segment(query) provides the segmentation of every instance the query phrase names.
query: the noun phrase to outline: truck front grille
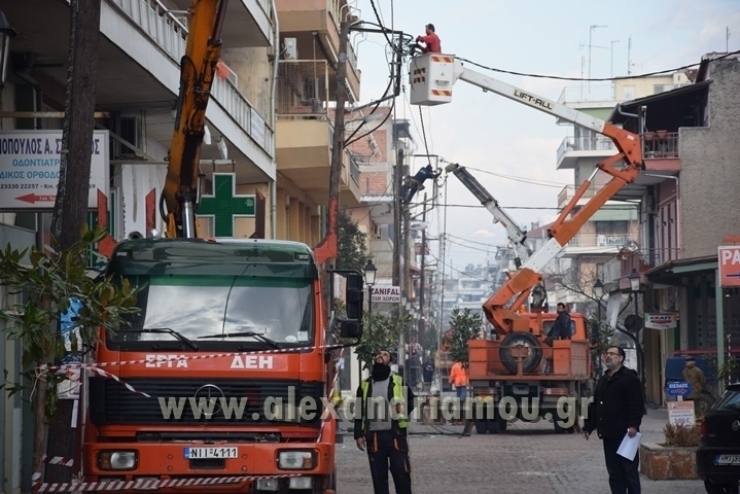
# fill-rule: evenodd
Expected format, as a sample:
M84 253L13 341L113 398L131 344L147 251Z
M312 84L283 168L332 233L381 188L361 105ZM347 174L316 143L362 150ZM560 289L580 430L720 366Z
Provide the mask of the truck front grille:
M289 380L264 380L224 379L220 380L198 379L161 379L127 378L126 382L139 391L149 394L151 399L130 391L114 380L100 377L90 378L90 405L91 421L97 425L209 424L234 425L285 423L293 423L310 426L318 426L323 409L322 397L324 384L320 382L305 382ZM246 405L239 417L234 409L229 420L224 414L221 397L228 403L233 398L233 403L239 404L241 399L246 399ZM216 405L209 416L202 407L199 419L192 405L201 402L208 403L209 398L216 398ZM282 403L283 408L292 405L294 411L291 418L285 411L280 416L268 405ZM311 398L305 402L314 403L313 408L307 408L302 417L299 408L304 398ZM163 405L169 404L182 404L182 407L170 407L169 418L164 417Z

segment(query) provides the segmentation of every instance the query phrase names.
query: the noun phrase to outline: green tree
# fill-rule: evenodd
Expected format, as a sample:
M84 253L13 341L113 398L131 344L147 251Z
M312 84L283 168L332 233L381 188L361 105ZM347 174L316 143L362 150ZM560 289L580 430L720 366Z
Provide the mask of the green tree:
M94 280L87 274L85 259L89 248L107 236L106 230L83 231L81 240L62 251L46 253L35 248L22 251L7 249L0 251L0 284L6 288L7 298L4 308L0 310L0 320L5 321L4 330L8 339L22 341L22 366L29 370L23 374L26 383L5 383L0 387L9 389L12 394L32 385L32 404L35 422L33 456L33 472L41 472L48 419L54 416L58 403L57 386L67 378L66 374L49 371L46 367L55 365L69 351L79 354L97 343L97 328L113 331L120 326L128 315L139 313L135 298L141 289L132 289L127 281L119 282L109 277ZM79 332L70 331L68 342L58 328L61 316L67 313L74 301L80 303L74 322Z
M454 308L450 320L450 325L452 336L448 340L448 344L450 345L449 354L453 361L459 361L467 366L469 361L468 341L476 338L480 335L482 328L482 319L479 313L472 313L470 309L464 309Z
M357 222L353 221L350 214L345 207L340 212L338 219L338 246L337 269L346 270L356 270L362 273L368 258L366 247L366 235L360 231Z
M404 314L398 318L379 313L372 313L364 312L364 326L363 335L356 349L359 359L364 363L363 368L370 369L374 358L381 349L394 349L398 347L401 335L404 328L411 320L411 314Z

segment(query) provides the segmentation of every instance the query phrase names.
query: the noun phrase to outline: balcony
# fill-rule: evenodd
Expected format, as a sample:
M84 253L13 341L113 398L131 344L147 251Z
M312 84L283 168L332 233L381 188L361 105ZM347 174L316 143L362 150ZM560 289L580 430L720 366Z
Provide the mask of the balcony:
M571 185L566 185L561 191L558 195L558 208L562 208L574 197L578 187ZM579 201L579 205L589 199L593 197L600 188L601 187L593 185L586 190Z
M584 83L577 86L565 86L557 102L573 108L583 107L594 108L594 103L603 103L613 107L615 103L614 92L614 88L611 83L603 84L594 84Z
M174 124L171 111L179 90L179 62L185 50L188 27L158 0L104 0L101 5L97 95L97 107L102 110L140 115L150 141L159 141L166 150L170 146ZM21 2L11 2L2 8L15 29L21 33L11 47L14 53L32 53L34 66L25 74L40 83L48 100L63 105L67 74L68 23L57 21L69 18L69 3L56 0L25 0ZM229 154L242 163L255 165L238 167L237 174L254 173L256 166L262 176L273 175L274 135L270 126L230 80L216 79L207 112L208 126L213 135L223 134L230 145ZM211 152L217 153L215 146L203 146L203 158Z
M317 204L326 204L328 200L329 175L333 142L333 128L332 115L327 98L329 93L328 82L329 67L327 61L281 61L279 68L279 79L277 98L277 160L279 172L307 192ZM345 150L340 180L341 188L341 203L346 204L359 204L361 193L359 185L360 167L349 151Z
M583 254L609 254L618 252L621 248L628 244L632 241L636 242L638 238L637 234L584 234L574 236L565 247L564 255Z
M574 169L577 165L579 159L588 158L605 158L615 154L617 150L613 142L610 138L601 136L595 137L565 137L557 151L557 169Z
M331 68L330 91L336 91L336 68L338 61L340 30L340 15L346 7L346 0L275 0L279 17L281 39L288 38L296 38L297 60L324 60L328 62ZM351 44L348 47L347 84L349 91L349 102L355 102L359 100L361 75L357 65L357 58L355 50ZM335 101L335 96L329 99Z
M271 17L272 4L271 0L231 0L228 4L222 33L223 49L250 47L269 47L273 45L274 39ZM193 0L170 0L178 10L183 11L191 8ZM165 6L166 0L152 0L160 6Z
M187 35L187 27L171 13L157 0L107 0L116 10L143 31L144 36L166 54L170 62L175 65L179 78L179 61L185 52ZM212 91L213 100L217 105L209 105L206 116L213 119L213 124L218 127L230 127L229 123L218 124L215 117L228 116L237 127L251 137L269 156L274 156L274 132L237 87L238 82L234 77L223 79L216 77L213 82ZM238 149L247 149L249 144L242 139L235 139L231 136L227 136ZM101 32L105 33L101 18ZM179 91L179 84L175 92Z

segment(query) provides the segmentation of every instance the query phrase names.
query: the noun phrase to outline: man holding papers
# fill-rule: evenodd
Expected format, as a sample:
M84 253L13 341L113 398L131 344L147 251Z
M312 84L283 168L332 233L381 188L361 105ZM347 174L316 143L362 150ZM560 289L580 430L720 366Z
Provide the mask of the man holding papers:
M594 429L603 442L606 467L609 477L609 483L612 494L640 494L639 459L636 447L639 442L639 429L643 413L643 401L642 388L636 372L623 366L625 355L624 349L617 347L610 347L602 356L607 370L599 381L594 394L594 400L589 406L583 429L584 438L588 440Z

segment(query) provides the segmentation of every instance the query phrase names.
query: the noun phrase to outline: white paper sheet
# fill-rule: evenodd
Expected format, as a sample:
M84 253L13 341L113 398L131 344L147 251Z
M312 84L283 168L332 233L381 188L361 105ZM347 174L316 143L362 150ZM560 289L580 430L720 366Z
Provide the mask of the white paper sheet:
M617 451L617 454L622 456L631 461L634 460L639 448L641 437L641 433L637 432L635 436L631 438L626 433Z

